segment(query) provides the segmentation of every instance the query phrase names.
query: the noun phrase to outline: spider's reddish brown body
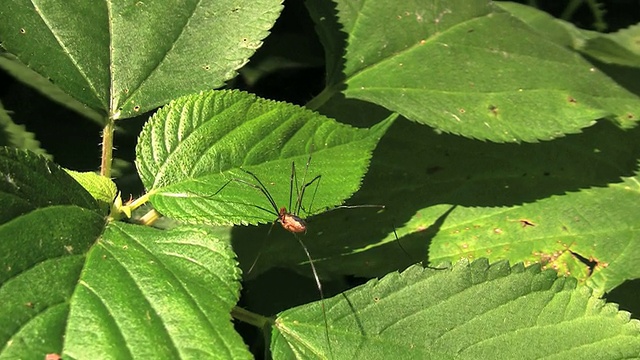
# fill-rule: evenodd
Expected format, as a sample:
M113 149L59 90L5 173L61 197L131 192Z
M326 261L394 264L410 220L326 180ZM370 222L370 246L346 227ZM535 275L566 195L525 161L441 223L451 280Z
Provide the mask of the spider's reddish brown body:
M304 220L297 216L288 212L285 207L279 209L278 220L284 229L290 232L295 233L306 233L307 228Z

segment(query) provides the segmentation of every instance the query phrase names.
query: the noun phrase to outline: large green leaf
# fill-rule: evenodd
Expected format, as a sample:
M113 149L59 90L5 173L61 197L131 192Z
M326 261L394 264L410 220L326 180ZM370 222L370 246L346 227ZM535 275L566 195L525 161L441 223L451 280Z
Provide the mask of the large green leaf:
M465 358L469 359L580 358L585 352L598 359L614 359L637 356L640 351L640 323L636 320L629 320L629 313L619 312L615 304L607 304L590 294L588 288L576 289L576 280L557 277L554 271L540 272L538 267L526 268L518 264L511 269L505 262L488 265L486 261L478 261L471 264L459 263L451 270L437 270L412 267L400 274L393 273L324 301L329 328L325 328L321 302L315 302L280 313L274 324L271 347L274 359L292 358L305 359L327 358L344 359L430 359ZM331 346L327 342L327 331Z
M281 9L281 0L239 1L229 2L192 0L176 4L165 2L115 2L51 1L36 3L24 0L12 0L4 3L0 10L0 36L3 48L12 53L22 62L50 80L66 92L90 108L117 118L124 118L153 109L180 95L223 85L225 81L235 76L235 70L244 65L266 37Z
M369 277L380 276L426 258L428 250L434 263L446 260L454 261L462 257L487 257L494 261L505 258L516 262L541 263L587 282L599 292L610 290L624 281L640 277L637 254L640 236L638 224L638 165L640 157L639 130L623 131L608 123L599 124L581 134L538 144L495 144L479 142L447 134L439 134L418 125L399 121L392 126L377 148L362 187L349 204L382 204L387 207L381 212L374 209L344 209L312 217L308 222L308 232L302 239L309 250L319 271L326 276L344 274ZM234 245L242 264L248 269L260 251L261 256L254 270L254 275L272 267L294 267L301 273L309 273L308 259L293 237L283 231L272 231L267 239L268 228L234 229ZM590 273L589 260L595 268Z
M228 358L249 358L248 351L230 321L229 312L238 300L240 274L232 251L227 241L221 241L208 229L185 227L164 231L122 223L106 224L107 213L87 191L60 167L35 154L4 148L0 152L0 256L0 301L3 305L0 310L0 358L44 358L45 354L57 353L69 358L197 358L217 356ZM85 174L82 180L89 188L103 188L104 178L87 179Z
M239 91L214 91L175 100L155 114L142 131L137 148L137 166L154 207L165 215L187 222L218 224L252 224L274 222L280 206L296 212L297 189L318 176L322 176L306 189L299 215L304 217L338 205L356 191L365 172L373 149L395 117L391 117L370 129L360 129L345 125L300 107L266 100ZM257 188L260 180L276 204L270 204L268 197ZM253 172L255 178L242 170Z
M2 147L0 151L0 252L0 300L0 343L4 344L0 349L0 358L42 358L44 354L60 352L64 336L64 329L69 309L69 300L77 284L84 261L84 255L103 230L106 213L101 212L95 200L61 168L43 158L32 153Z
M441 228L441 232L434 237L430 252L430 259L436 262L447 259L488 257L492 259L509 259L531 263L540 263L547 267L555 269L562 275L573 275L594 288L600 293L609 291L627 280L640 278L640 262L637 255L640 250L640 227L638 220L637 204L640 200L640 189L637 175L605 188L585 190L506 209L485 209L480 217L475 209L460 208L453 212Z
M487 0L443 2L430 0L396 1L365 1L340 0L332 10L328 4L309 1L308 5L327 49L328 85L322 100L341 90L347 98L354 98L378 104L411 120L464 136L501 142L533 141L558 137L568 133L576 133L603 117L612 117L625 124L637 121L640 99L622 88L577 54L559 46L533 30L513 16L495 7ZM347 53L340 51L341 31Z
M239 297L239 274L231 247L211 235L207 229L186 227L165 231L139 226L117 223L112 223L89 253L78 285L70 301L71 305L66 331L63 356L91 359L152 358L194 359L207 358L250 358L247 348L233 328L229 314Z

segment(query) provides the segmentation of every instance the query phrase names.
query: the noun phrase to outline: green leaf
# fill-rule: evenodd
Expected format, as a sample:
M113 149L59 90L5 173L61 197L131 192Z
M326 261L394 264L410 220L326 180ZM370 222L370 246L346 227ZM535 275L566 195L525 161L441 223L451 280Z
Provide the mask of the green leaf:
M63 170L55 164L33 153L5 147L0 147L0 199L4 206L0 207L0 224L8 223L22 215L30 216L38 213L40 209L46 210L52 207L63 207L59 210L76 208L83 210L95 212L99 210L97 204L90 194L85 190Z
M454 209L451 205L427 206L417 211L398 233L409 237L401 242L408 248L425 236L432 237L429 250L430 260L436 263L448 259L488 257L492 262L501 259L530 263L538 262L586 282L599 293L609 291L624 281L640 277L640 264L636 257L639 235L637 203L640 199L639 175L637 169L640 150L637 140L638 129L626 133L604 123L590 129L583 134L533 146L490 146L465 142L446 137L433 141L430 147L431 158L427 167L434 170L427 182L414 188L413 192L430 191L422 200L414 199L414 204L460 204ZM437 150L445 143L458 149L443 153ZM584 259L594 262L592 272ZM402 200L410 195L392 194Z
M63 356L73 358L213 358L250 358L247 348L233 328L229 314L239 297L239 274L231 247L213 236L204 228L184 227L166 231L120 223L112 223L89 253L81 278L72 298L65 340Z
M555 18L548 13L537 9L533 7L513 2L504 1L494 3L500 8L508 12L531 27L535 31L558 44L564 47L572 47L574 38L568 31L563 20Z
M4 148L0 152L0 244L0 299L0 342L6 344L0 351L0 358L42 358L49 353L60 353L66 358L197 358L217 356L232 358L249 358L248 352L239 335L234 331L229 314L238 299L240 274L229 243L221 241L207 229L182 227L167 231L120 223L106 224L105 214L91 195L59 166L31 153ZM84 173L80 180L93 187L104 180L88 179Z
M349 200L349 204L385 204L383 212L372 209L343 209L312 217L307 222L308 231L302 238L319 272L328 278L341 274L369 277L379 276L428 258L436 264L444 260L456 261L462 257L488 257L491 261L504 260L530 263L539 262L573 276L595 288L598 293L611 290L623 281L639 278L638 239L640 230L638 226L640 193L638 167L640 156L639 128L624 132L609 122L600 123L580 134L537 144L496 144L479 142L452 135L434 133L431 129L407 122L397 121L379 143L361 189ZM245 270L249 268L257 255L262 254L251 275L257 275L271 267L288 267L309 275L309 265L306 256L291 234L275 229L267 236L269 228L234 229L234 247ZM522 220L529 220L534 226L526 225Z
M640 323L636 320L629 320L629 313L619 312L615 304L607 304L591 295L587 288L576 289L575 279L557 278L554 271L541 272L536 267L524 269L520 264L511 268L504 262L490 265L485 261L478 261L471 264L459 263L453 269L435 270L412 266L401 274L392 273L379 280L374 280L335 297L324 301L329 328L325 329L321 303L316 302L285 311L277 317L273 331L271 347L274 359L283 358L390 359L464 358L473 359L491 358L510 359L535 358L579 358L587 352L595 358L604 359L636 356L640 350ZM329 350L326 334L327 329L331 345Z
M640 35L640 25L637 24L608 35L611 40L616 42L620 47L627 50L632 53L634 57L631 59L636 60L629 64L629 66L633 66L637 67L640 66L640 62L638 58L640 55L640 45L637 40Z
M159 106L178 96L204 89L222 86L226 80L231 79L261 44L282 9L280 0L243 1L230 3L209 0L184 2L179 6L163 2L133 2L95 3L56 1L37 4L21 0L6 3L0 10L0 37L4 48L30 67L54 83L67 93L95 111L118 118L131 117Z
M93 198L61 168L43 158L32 153L2 147L0 151L0 250L0 301L0 342L5 345L0 351L0 358L41 358L47 353L59 353L62 346L70 298L77 284L84 261L84 255L103 230L105 219Z
M376 1L358 2L343 0L338 2L333 13L310 4L315 21L321 27L335 28L341 26L347 37L342 74L331 73L326 91L329 95L345 87L344 96L374 103L399 113L409 119L445 131L469 137L500 142L538 141L578 132L603 117L612 117L627 126L639 118L640 99L614 82L578 55L559 46L534 31L516 18L483 0L450 2L420 1L402 2ZM343 61L337 56L334 43L326 43L330 71ZM338 24L331 22L337 12Z
M476 209L458 208L447 220L441 233L436 235L430 248L430 259L436 263L445 259L488 257L492 259L507 259L529 263L539 263L556 270L562 275L571 275L586 283L600 294L611 290L627 280L640 278L640 264L636 255L640 250L640 227L638 223L638 212L633 210L640 199L639 177L637 175L617 184L612 184L606 188L584 190L559 197L552 197L509 209L485 209L480 217ZM606 209L606 217L600 212Z
M116 197L118 191L115 183L111 179L92 172L78 172L66 169L67 173L73 177L77 181L96 199L104 211L108 212Z
M0 311L0 321L3 325L0 334L1 340L8 345L0 349L0 357L10 359L26 358L41 359L48 353L60 353L63 347L65 330L69 309L69 301L77 285L84 263L84 256L67 254L57 258L48 250L47 255L51 254L51 258L40 262L27 269L3 283L0 289L0 299L3 305ZM87 241L91 238L95 239L95 234L80 234L79 240ZM33 239L39 234L33 233L34 238L21 239L23 244L29 244L34 243ZM66 235L70 232L59 231L50 235L54 236L62 234ZM24 246L21 254L33 250ZM33 222L40 220L32 218ZM44 237L49 234L40 234Z
M18 80L32 87L43 95L101 125L104 120L104 115L97 111L88 107L77 99L66 93L60 88L38 73L7 54L3 52L0 57L0 68L1 68Z
M593 36L579 49L584 53L605 63L615 64L624 66L640 68L640 49L637 48L637 44L633 44L634 48L625 46L630 45L623 43L629 40L629 37L637 38L640 34L640 26L635 27L615 34L598 34Z
M182 221L215 224L252 224L273 222L277 217L278 207L287 207L293 213L297 196L296 188L321 175L306 191L302 204L301 216L322 212L339 204L356 191L365 172L373 149L395 117L393 116L370 129L353 128L297 106L266 100L238 91L214 91L175 100L155 114L142 131L137 148L137 165L143 182L156 209L165 215ZM266 195L256 188L259 179L275 201L276 209L269 201ZM290 191L292 164L295 164L296 186ZM256 178L240 169L253 172Z
M635 68L640 67L640 46L636 40L640 34L640 24L608 34L581 29L568 22L551 17L548 13L531 7L515 3L499 2L498 5L529 25L538 32L564 46L571 47L605 63L616 64Z
M26 130L25 125L18 125L14 123L1 102L0 103L0 146L6 146L13 147L24 150L29 150L35 153L43 156L51 160L51 155L48 155L46 151L40 147L40 142L36 139L34 134Z

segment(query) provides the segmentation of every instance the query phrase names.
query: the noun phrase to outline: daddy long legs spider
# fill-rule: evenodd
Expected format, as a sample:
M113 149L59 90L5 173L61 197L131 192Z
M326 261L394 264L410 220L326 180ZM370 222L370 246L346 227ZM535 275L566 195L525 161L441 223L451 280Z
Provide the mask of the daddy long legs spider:
M237 178L227 181L214 195L218 194L233 181L255 189L264 195L269 206L251 205L271 214L275 217L267 234L268 239L275 224L279 223L283 228L294 236L302 248L309 263L316 286L320 295L323 319L325 327L325 337L328 345L329 355L333 354L329 335L328 322L324 300L324 294L321 281L309 250L299 236L307 232L307 222L302 215L302 211L308 214L313 212L313 204L322 176L317 175L307 182L308 171L311 160L311 154L307 161L300 184L298 180L295 163L293 161L291 167L291 175L289 179L289 199L288 206L279 206L263 181L254 173L245 169L241 169L251 180ZM342 205L326 209L329 211L342 208L385 208L381 205ZM314 186L312 198L307 207L303 204L303 200L309 188ZM262 253L261 249L247 272L251 272L258 261ZM294 200L294 190L296 195Z
M311 157L308 158L302 181L303 185L298 187L296 171L295 170L295 162L292 162L289 195L289 207L279 207L270 192L264 184L254 173L242 168L241 170L253 178L257 183L252 183L242 179L233 179L224 184L214 195L214 196L221 192L228 184L234 181L247 185L260 191L266 198L272 208L267 208L257 205L253 205L258 208L272 214L277 217L271 224L280 223L283 228L294 235L304 250L310 263L317 283L319 282L318 276L307 248L296 234L306 233L307 229L306 221L300 216L303 206L302 202L306 189L314 183L318 185L322 175L317 175L310 181L305 183L308 169ZM294 183L296 184L295 189L297 197L295 205L292 204L293 198ZM310 210L312 206L318 186L316 186L312 200L309 206ZM249 270L250 273L258 260L260 253Z
M218 194L229 184L234 181L248 186L258 190L263 194L270 204L271 208L254 205L258 208L272 214L276 217L271 226L267 234L267 238L276 223L280 223L282 227L293 235L303 249L312 271L313 277L320 295L325 326L325 336L331 354L331 346L328 331L328 323L324 301L324 295L321 282L312 258L306 246L297 234L306 233L307 229L306 221L299 215L303 208L302 201L307 188L316 183L314 195L317 190L322 175L318 175L308 182L305 182L311 158L309 155L305 168L302 180L302 185L298 186L297 176L295 166L295 162L292 162L289 195L289 203L288 208L283 206L279 207L271 194L259 177L252 172L245 169L240 169L245 173L254 179L255 183L241 179L233 179L224 184L214 195ZM258 260L262 251L260 251L256 257L248 272L251 272ZM293 198L294 184L295 182L296 201L293 205ZM310 212L313 202L313 197L308 209Z

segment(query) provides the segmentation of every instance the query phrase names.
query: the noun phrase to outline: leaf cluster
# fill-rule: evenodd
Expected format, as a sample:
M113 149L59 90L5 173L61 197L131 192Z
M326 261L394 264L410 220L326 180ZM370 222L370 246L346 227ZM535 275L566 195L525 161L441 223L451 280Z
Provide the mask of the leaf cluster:
M0 66L14 84L27 84L48 99L56 111L36 113L31 103L16 103L8 90L0 96L0 341L0 358L249 358L266 354L274 358L370 358L631 358L640 356L640 323L601 297L640 277L640 183L639 179L640 57L638 24L608 34L581 29L567 21L576 4L566 6L562 20L529 6L484 0L463 1L315 0L282 4L280 0L156 2L34 2L10 0L0 8ZM101 161L86 172L46 145L43 132L29 131L34 118L40 118L75 158L87 157L78 146L85 136L66 116L72 112L101 131ZM306 220L307 233L294 236L279 226L282 211ZM259 328L268 343L263 346L237 325L241 321ZM603 26L603 7L589 1L598 28ZM635 302L621 302L623 308L638 310Z

